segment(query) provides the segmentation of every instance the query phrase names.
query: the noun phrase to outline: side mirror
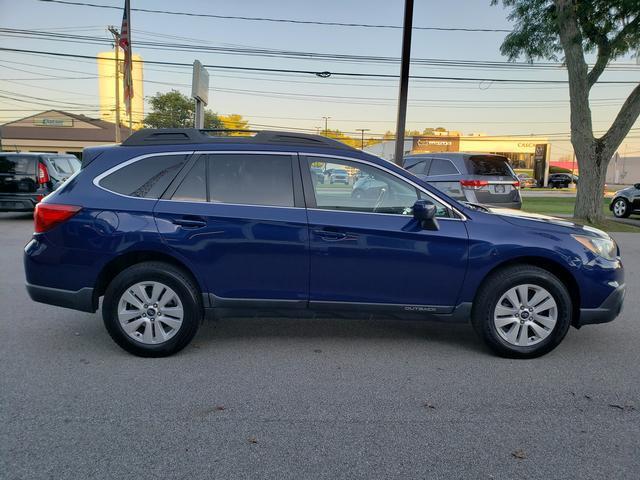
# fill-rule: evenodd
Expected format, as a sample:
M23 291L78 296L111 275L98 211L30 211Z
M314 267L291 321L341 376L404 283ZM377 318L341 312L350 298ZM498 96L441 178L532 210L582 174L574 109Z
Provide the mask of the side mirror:
M438 230L439 226L436 217L436 206L432 203L426 200L417 200L413 206L413 216L420 224L423 229L430 230Z
M635 185L634 183L634 188L639 189L640 189L640 183L636 183Z

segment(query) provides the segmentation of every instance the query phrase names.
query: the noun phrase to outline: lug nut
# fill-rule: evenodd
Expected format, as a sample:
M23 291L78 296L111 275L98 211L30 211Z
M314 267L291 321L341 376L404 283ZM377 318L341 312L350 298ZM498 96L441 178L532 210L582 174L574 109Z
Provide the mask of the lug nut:
M155 303L153 305L154 308L157 308L158 305Z
M142 316L145 317L146 317L146 313L143 313Z

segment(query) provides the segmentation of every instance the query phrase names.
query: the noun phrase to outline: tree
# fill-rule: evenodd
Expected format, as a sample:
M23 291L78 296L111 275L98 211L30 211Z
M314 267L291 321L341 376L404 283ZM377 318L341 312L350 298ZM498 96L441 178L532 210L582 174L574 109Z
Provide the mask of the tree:
M581 174L573 216L595 224L603 219L602 201L606 171L611 158L628 133L640 114L640 83L635 87L621 107L614 121L604 135L596 137L593 132L593 124L589 101L590 90L596 84L610 62L637 49L640 42L640 2L636 0L502 0L502 4L511 11L507 18L516 22L514 30L508 34L501 47L501 52L513 61L523 54L530 62L536 59L557 60L562 53L568 74L570 103L571 140ZM595 53L595 62L590 69L584 55ZM492 0L492 5L498 4L501 0Z
M243 118L240 114L231 114L229 115L222 115L219 117L222 123L224 128L231 130L244 130L248 129L248 121Z
M159 92L148 99L152 110L144 119L144 125L148 128L186 128L194 126L195 105L195 101L175 90L171 90L170 92L164 93ZM208 128L212 129L224 127L218 116L210 110L206 109L204 116L204 128Z

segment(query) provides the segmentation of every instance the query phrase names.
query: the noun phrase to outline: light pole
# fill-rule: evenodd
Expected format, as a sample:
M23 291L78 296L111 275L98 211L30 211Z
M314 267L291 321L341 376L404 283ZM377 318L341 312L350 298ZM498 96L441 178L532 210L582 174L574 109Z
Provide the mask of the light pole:
M329 116L323 116L322 118L324 119L325 123L325 136L328 136L328 119L333 118Z
M119 63L120 35L117 29L113 26L109 26L108 29L112 34L114 38L115 48L115 118L115 143L121 143L120 126L120 112L119 105L120 107L119 90Z
M364 148L364 132L366 131L370 131L370 129L366 129L362 128L360 129L356 129L356 130L361 132L361 150L365 149Z
M394 162L398 165L402 165L404 150L404 139L406 119L408 88L410 60L412 25L414 0L405 0L405 4L402 47L401 67L398 112L397 122L396 143Z

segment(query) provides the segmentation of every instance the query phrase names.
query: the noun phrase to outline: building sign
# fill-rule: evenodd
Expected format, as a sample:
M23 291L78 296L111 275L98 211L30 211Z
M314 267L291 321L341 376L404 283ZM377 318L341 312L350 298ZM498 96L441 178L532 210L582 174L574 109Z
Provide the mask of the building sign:
M456 136L423 136L419 137L413 136L413 143L411 153L442 152L455 152L459 151L460 145L460 137Z
M73 127L73 118L52 118L40 117L38 118L34 118L34 125L42 127Z
M544 179L547 167L546 162L547 144L535 144L534 165L534 178L539 181L543 181Z

